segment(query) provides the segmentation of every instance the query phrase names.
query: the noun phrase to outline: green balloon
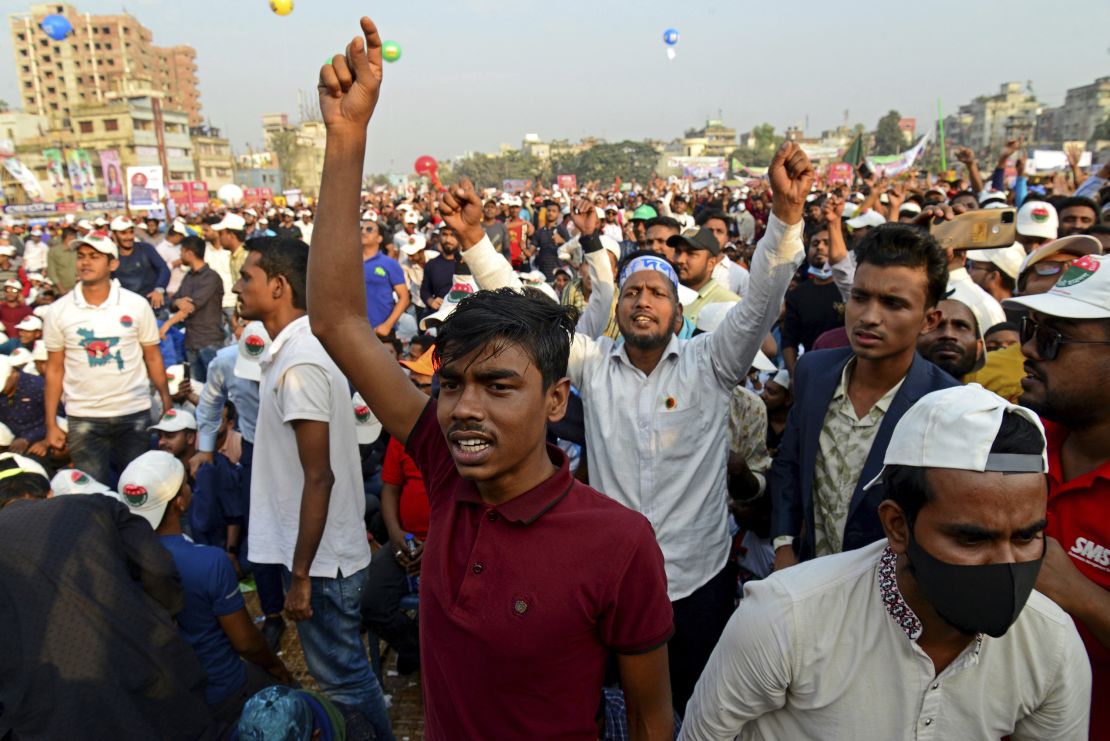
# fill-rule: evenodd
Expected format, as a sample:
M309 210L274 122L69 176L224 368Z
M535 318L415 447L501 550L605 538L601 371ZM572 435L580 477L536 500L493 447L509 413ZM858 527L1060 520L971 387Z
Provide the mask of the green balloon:
M384 42L382 50L383 58L386 62L393 63L398 61L401 57L402 53L400 45L393 41Z

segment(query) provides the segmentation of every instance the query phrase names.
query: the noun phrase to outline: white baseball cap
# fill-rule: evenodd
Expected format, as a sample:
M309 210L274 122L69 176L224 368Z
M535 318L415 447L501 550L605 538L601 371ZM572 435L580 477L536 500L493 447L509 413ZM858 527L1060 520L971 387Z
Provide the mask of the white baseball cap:
M414 232L413 234L407 236L406 241L402 244L400 248L403 253L410 256L415 254L424 250L426 245L426 239L423 234Z
M104 216L98 216L92 222L94 227L99 228L104 228L108 227L109 223L108 219Z
M51 488L55 496L62 495L95 494L103 494L117 499L121 498L107 486L98 481L79 469L60 469L51 480Z
M1003 303L1004 308L1023 308L1066 319L1101 319L1110 318L1110 256L1090 254L1074 260L1066 271L1062 273L1054 286L1046 293L1006 299Z
M785 389L791 389L791 379L789 371L786 369L781 369L768 381L774 383Z
M420 223L420 218L419 214L414 211L410 210L406 210L404 217L404 223L409 224L415 225Z
M899 214L906 213L910 213L915 215L920 214L922 210L920 205L913 201L906 201L901 206L899 210Z
M214 230L218 231L222 230L243 231L246 227L246 223L242 216L232 213L228 213L223 216L222 220L211 227Z
M4 289L11 288L18 290L22 290L22 284L19 280L15 279L9 279L5 281L4 285Z
M1020 275L1021 267L1026 257L1024 246L1016 242L1009 247L975 250L969 250L966 257L974 262L991 263L1007 276L1014 280Z
M117 217L111 221L110 226L111 231L123 231L134 228L134 224L128 219L124 217Z
M858 205L849 201L843 204L841 215L841 218L845 220L855 216L858 210Z
M21 368L33 361L32 360L31 352L25 348L21 346L12 351L8 356L8 362L15 368Z
M358 445L364 445L373 443L380 437L382 430L382 424L365 403L360 393L356 392L352 398L353 409L356 421L356 434Z
M72 249L76 249L83 244L91 247L97 251L108 255L112 258L119 259L118 247L108 234L102 231L94 231L73 240L68 244Z
M1020 268L1019 275L1035 264L1061 253L1065 253L1074 257L1081 257L1089 254L1098 255L1102 253L1102 245L1094 236L1073 234L1044 244L1026 256Z
M368 209L361 214L361 221L367 221L378 222L378 215L377 211L372 209Z
M886 223L886 219L876 211L870 209L847 220L847 226L853 229L857 229L865 227L876 227Z
M87 231L91 231L94 227L92 222L87 219L81 219L76 222L76 227L81 230Z
M6 452L0 455L0 460L13 460L16 464L17 468L20 473L30 473L39 475L49 482L50 478L43 466L35 460L15 453Z
M258 212L253 208L244 209L242 213L245 215L249 215L256 218L258 217Z
M178 432L184 430L197 430L197 423L193 414L183 409L175 409L166 410L158 424L149 427L147 431L158 431L170 433Z
M884 465L901 465L922 468L940 468L977 471L1045 473L1048 467L1047 448L1039 455L995 454L990 453L1006 412L1018 414L1036 426L1043 439L1044 429L1037 415L1025 408L1011 403L976 383L934 391L920 398L898 421L885 452ZM864 489L869 489L881 482L881 471Z
M13 257L16 253L16 248L9 244L7 245L0 245L0 255L4 256Z
M9 427L5 423L0 423L0 446L5 447L9 446L14 439L14 435Z
M167 505L179 492L185 477L185 470L183 464L169 453L162 451L148 451L131 462L124 470L119 479L119 494L133 513L144 518L156 529L161 522Z
M245 327L239 339L238 346L238 353L234 370L236 376L243 379L256 382L261 380L261 372L260 359L271 344L271 339L262 322L252 321Z
M1053 205L1044 201L1028 201L1017 211L1016 228L1018 234L1052 240L1057 239L1059 222L1057 211Z
M175 395L179 392L181 383L184 379L184 365L180 363L165 367L165 374L167 379L168 389L171 396Z
M459 303L466 297L475 293L479 290L476 280L469 274L457 274L453 275L452 287L444 298L440 307L436 312L421 319L419 323L420 330L424 330L442 323L451 315Z
M36 340L32 349L32 361L44 361L48 360L48 352L43 340Z
M43 328L43 323L40 318L32 314L26 317L15 326L15 330L26 331L41 331Z

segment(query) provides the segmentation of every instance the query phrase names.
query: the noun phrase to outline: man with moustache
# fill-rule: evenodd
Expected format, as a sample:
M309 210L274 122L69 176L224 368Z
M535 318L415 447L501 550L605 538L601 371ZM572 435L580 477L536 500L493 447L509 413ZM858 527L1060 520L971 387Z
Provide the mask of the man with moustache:
M918 353L956 379L962 379L981 366L985 354L984 344L976 316L966 304L954 299L945 299L938 303L937 308L940 313L940 320L934 330L920 337L917 344Z

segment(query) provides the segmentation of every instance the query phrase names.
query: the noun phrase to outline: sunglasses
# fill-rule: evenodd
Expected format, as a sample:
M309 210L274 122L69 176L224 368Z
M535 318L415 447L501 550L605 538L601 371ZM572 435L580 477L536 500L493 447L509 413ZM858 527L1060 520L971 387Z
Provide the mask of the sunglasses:
M1066 337L1057 331L1038 322L1028 315L1022 318L1020 329L1020 340L1023 345L1034 339L1037 354L1040 359L1046 361L1055 360L1058 356L1061 345L1069 344L1092 345L1110 345L1110 341L1104 341L1084 340Z

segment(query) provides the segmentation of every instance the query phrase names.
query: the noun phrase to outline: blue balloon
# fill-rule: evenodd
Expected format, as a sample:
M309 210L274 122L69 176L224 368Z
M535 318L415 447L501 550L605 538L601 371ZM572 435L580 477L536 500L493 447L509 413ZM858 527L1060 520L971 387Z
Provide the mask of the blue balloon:
M679 33L677 29L671 28L664 31L663 38L665 44L672 46L677 44L679 40Z
M53 14L45 17L40 25L43 31L52 39L58 41L62 41L73 31L73 27L69 20L61 15Z

